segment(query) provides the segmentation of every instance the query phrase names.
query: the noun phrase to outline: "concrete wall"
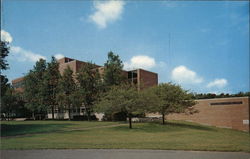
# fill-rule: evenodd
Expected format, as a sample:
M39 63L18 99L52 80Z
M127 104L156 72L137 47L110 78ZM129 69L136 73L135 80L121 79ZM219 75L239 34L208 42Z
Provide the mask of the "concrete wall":
M195 122L207 125L210 125L219 127L230 128L238 130L249 131L249 97L235 97L231 98L223 98L209 99L197 100L197 104L193 107L199 111L199 113L192 114L187 114L183 113L179 114L171 114L167 116L168 121L169 120L183 120ZM236 102L233 105L232 102ZM215 103L214 105L212 104Z

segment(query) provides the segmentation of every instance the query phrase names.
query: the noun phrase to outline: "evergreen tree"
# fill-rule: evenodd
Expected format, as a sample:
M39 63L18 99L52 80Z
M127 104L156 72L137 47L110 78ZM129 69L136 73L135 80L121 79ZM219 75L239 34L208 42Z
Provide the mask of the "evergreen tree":
M88 118L89 121L90 119L91 114L93 111L93 104L97 99L99 95L101 87L101 80L100 75L97 68L96 68L94 64L90 63L86 63L80 70L77 75L77 79L79 87L79 95L82 103L84 104L85 108Z
M68 110L69 118L70 121L71 119L71 114L72 108L73 108L78 105L76 104L79 103L75 101L77 101L76 94L77 96L76 89L76 84L73 77L73 72L70 68L69 65L64 71L64 72L61 79L60 78L59 85L60 89L58 96L57 94L57 99L60 106L60 107L64 109L64 108Z
M4 59L8 56L9 52L9 48L8 44L10 43L4 41L0 41L0 65L1 69L0 69L1 71L4 70L8 69L8 64L6 59Z
M109 52L108 55L108 59L106 63L104 65L104 81L105 85L109 87L113 85L119 85L123 82L125 78L123 74L122 73L123 64L119 57L119 55L115 55L113 52Z
M2 75L2 70L4 70L8 69L8 64L6 59L4 59L8 56L9 52L8 42L2 41L0 41L0 72L1 84L0 82L1 86L1 90L0 95L1 93L1 98L5 95L5 91L6 92L9 87L10 89L10 84L8 82L8 78L6 76Z
M59 90L59 81L61 77L59 70L59 64L56 60L54 56L53 55L50 63L48 63L44 78L43 87L42 92L45 104L51 109L52 115L52 119L54 119L54 113L55 109L58 105L56 98L57 95Z
M46 69L46 61L42 59L40 59L40 60L36 62L36 64L32 70L25 76L24 81L24 98L26 102L25 107L34 113L33 114L33 119L35 119L35 114L45 115L47 111L47 108L44 101L44 96L43 92L44 88L44 77Z

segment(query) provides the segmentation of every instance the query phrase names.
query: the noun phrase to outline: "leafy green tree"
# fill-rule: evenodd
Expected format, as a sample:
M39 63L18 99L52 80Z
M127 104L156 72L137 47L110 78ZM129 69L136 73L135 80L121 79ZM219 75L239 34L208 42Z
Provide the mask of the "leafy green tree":
M8 44L10 43L4 41L0 41L0 63L1 71L4 70L8 69L8 64L6 58L8 56L9 52L9 48Z
M25 76L24 81L24 98L26 102L25 107L31 111L32 111L33 115L33 119L35 119L35 114L45 115L47 111L47 108L44 101L44 96L43 92L44 86L44 77L46 69L46 61L42 59L38 60L40 61L37 61L33 69Z
M60 107L64 109L65 107L68 111L69 116L69 120L71 120L71 112L72 108L74 108L78 104L76 96L77 96L76 90L76 85L75 81L73 77L73 72L70 68L69 65L64 71L64 72L61 79L60 78L59 84L60 90L57 96L57 99Z
M7 89L4 96L2 97L1 102L1 113L5 113L8 120L11 118L9 117L14 117L14 115L13 114L15 109L16 109L18 102L18 101L15 95L14 94L14 89L13 89L9 87L8 89L7 87Z
M54 119L54 111L56 106L57 108L58 104L56 98L57 95L59 91L59 81L61 77L59 70L59 64L56 60L54 56L52 56L51 61L52 62L48 63L47 68L45 72L43 84L42 91L41 93L43 94L44 102L51 110L52 114L52 119Z
M112 86L108 91L104 93L100 99L96 104L95 110L98 112L110 113L125 112L126 112L127 116L129 119L129 128L132 128L132 118L133 116L141 113L144 112L145 108L143 101L143 98L137 90L136 87L134 87L130 85L122 85L118 86Z
M4 113L8 120L11 118L20 117L28 117L30 116L30 112L24 107L24 103L25 104L22 98L22 94L15 91L14 88L10 87L8 87L5 94L1 99L1 113Z
M104 65L104 82L107 87L115 85L120 85L124 80L125 79L123 74L122 73L123 64L119 56L120 55L115 55L112 51L108 53L108 59L106 63Z
M94 103L97 99L100 93L100 91L102 84L101 80L100 75L97 68L96 68L94 64L90 63L86 63L80 70L78 73L76 78L78 82L78 86L79 88L78 90L79 94L81 101L80 103L83 103L85 107L86 112L88 117L88 120L90 120L91 113L93 112L93 105Z
M184 90L178 85L177 85L170 83L166 83L162 84L159 84L159 85L152 88L149 91L158 97L153 100L155 101L149 110L152 112L162 113L162 124L165 124L165 116L169 114L170 113L179 113L183 112L189 107L193 106L195 103L196 102L192 99L192 95L188 93L188 92Z

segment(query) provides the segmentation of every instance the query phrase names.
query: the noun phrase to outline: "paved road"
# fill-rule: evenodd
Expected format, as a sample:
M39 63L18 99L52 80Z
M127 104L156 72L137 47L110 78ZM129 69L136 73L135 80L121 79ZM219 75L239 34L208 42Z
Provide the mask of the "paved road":
M109 149L83 149L71 150L73 149L67 150L55 150L49 149L51 150L1 150L1 159L250 159L250 153L236 152L214 152L192 151L183 151L161 150L141 150Z

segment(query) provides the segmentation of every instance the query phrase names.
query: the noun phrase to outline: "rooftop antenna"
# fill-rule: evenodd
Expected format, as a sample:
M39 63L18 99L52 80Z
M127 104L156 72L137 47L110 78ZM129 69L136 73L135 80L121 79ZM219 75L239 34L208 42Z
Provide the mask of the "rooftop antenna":
M171 66L171 57L172 59L171 54L171 33L169 31L169 46L168 50L169 58L168 63L169 61L169 66Z

